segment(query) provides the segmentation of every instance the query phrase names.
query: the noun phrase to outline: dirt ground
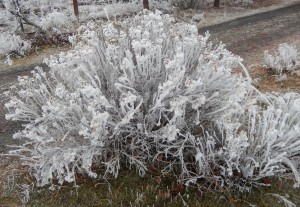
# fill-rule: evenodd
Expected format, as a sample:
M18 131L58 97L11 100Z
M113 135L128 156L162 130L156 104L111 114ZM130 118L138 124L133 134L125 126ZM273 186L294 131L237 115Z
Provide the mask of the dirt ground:
M275 92L283 93L290 92L295 92L300 93L300 76L297 74L290 72L283 73L287 76L287 80L282 81L278 81L275 74L268 68L266 67L259 66L255 66L251 72L250 73L250 74L253 78L254 84L261 92L270 92L268 93Z

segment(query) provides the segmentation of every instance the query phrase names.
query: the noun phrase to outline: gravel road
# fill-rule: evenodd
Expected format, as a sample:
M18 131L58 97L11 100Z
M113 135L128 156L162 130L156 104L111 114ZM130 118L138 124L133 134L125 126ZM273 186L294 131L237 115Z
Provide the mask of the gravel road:
M212 40L215 42L221 41L226 44L228 49L234 53L239 55L245 59L246 64L260 63L263 55L263 51L267 49L274 49L279 43L288 42L295 42L300 45L300 2L291 6L263 13L241 18L224 23L207 27L199 28L199 34L203 33L208 30L210 31ZM12 83L16 81L18 76L26 75L30 75L30 71L37 65L28 65L28 66L4 69L5 68L0 68L0 153L7 151L6 145L11 144L15 144L17 140L12 140L11 138L14 133L21 129L21 124L13 122L6 121L4 115L4 103L7 101L3 94L9 87Z
M221 41L226 44L228 49L234 53L239 55L245 59L245 64L248 65L258 63L262 64L263 54L264 50L274 50L279 43L284 43L284 42L297 44L300 48L300 3L297 3L290 6L259 14L252 15L227 22L215 25L199 28L199 34L209 31L214 42L218 42Z

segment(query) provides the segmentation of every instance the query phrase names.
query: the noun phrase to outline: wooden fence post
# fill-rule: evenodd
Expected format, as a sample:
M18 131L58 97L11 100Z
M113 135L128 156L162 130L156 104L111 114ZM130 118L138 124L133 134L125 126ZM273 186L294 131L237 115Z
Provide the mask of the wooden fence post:
M149 1L147 0L143 0L143 5L144 9L150 10L149 9Z
M77 18L78 22L79 20L79 15L78 4L78 0L73 0L73 3L74 13Z

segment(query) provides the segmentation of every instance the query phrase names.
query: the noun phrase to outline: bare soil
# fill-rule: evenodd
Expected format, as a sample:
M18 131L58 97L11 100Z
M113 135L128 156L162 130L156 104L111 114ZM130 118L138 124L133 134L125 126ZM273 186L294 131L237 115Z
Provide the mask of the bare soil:
M291 92L295 92L300 93L300 77L299 75L292 72L287 72L283 73L287 76L287 80L282 81L278 81L275 74L274 73L270 68L259 66L254 66L254 67L250 73L250 74L254 81L254 85L262 92L264 93L269 92L267 93L275 92L282 93Z
M255 0L253 1L255 6L260 7L266 7L280 4L285 3L289 2L288 1L276 0Z

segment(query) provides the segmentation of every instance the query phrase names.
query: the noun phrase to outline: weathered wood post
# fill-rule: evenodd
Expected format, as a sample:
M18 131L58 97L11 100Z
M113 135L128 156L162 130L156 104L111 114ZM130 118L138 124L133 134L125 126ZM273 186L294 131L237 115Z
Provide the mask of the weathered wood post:
M149 9L149 1L147 0L143 0L143 5L144 9L150 10Z
M214 3L214 7L217 7L217 9L220 5L220 0L215 0Z
M79 15L78 4L78 0L73 0L73 3L74 13L78 21L79 21Z

